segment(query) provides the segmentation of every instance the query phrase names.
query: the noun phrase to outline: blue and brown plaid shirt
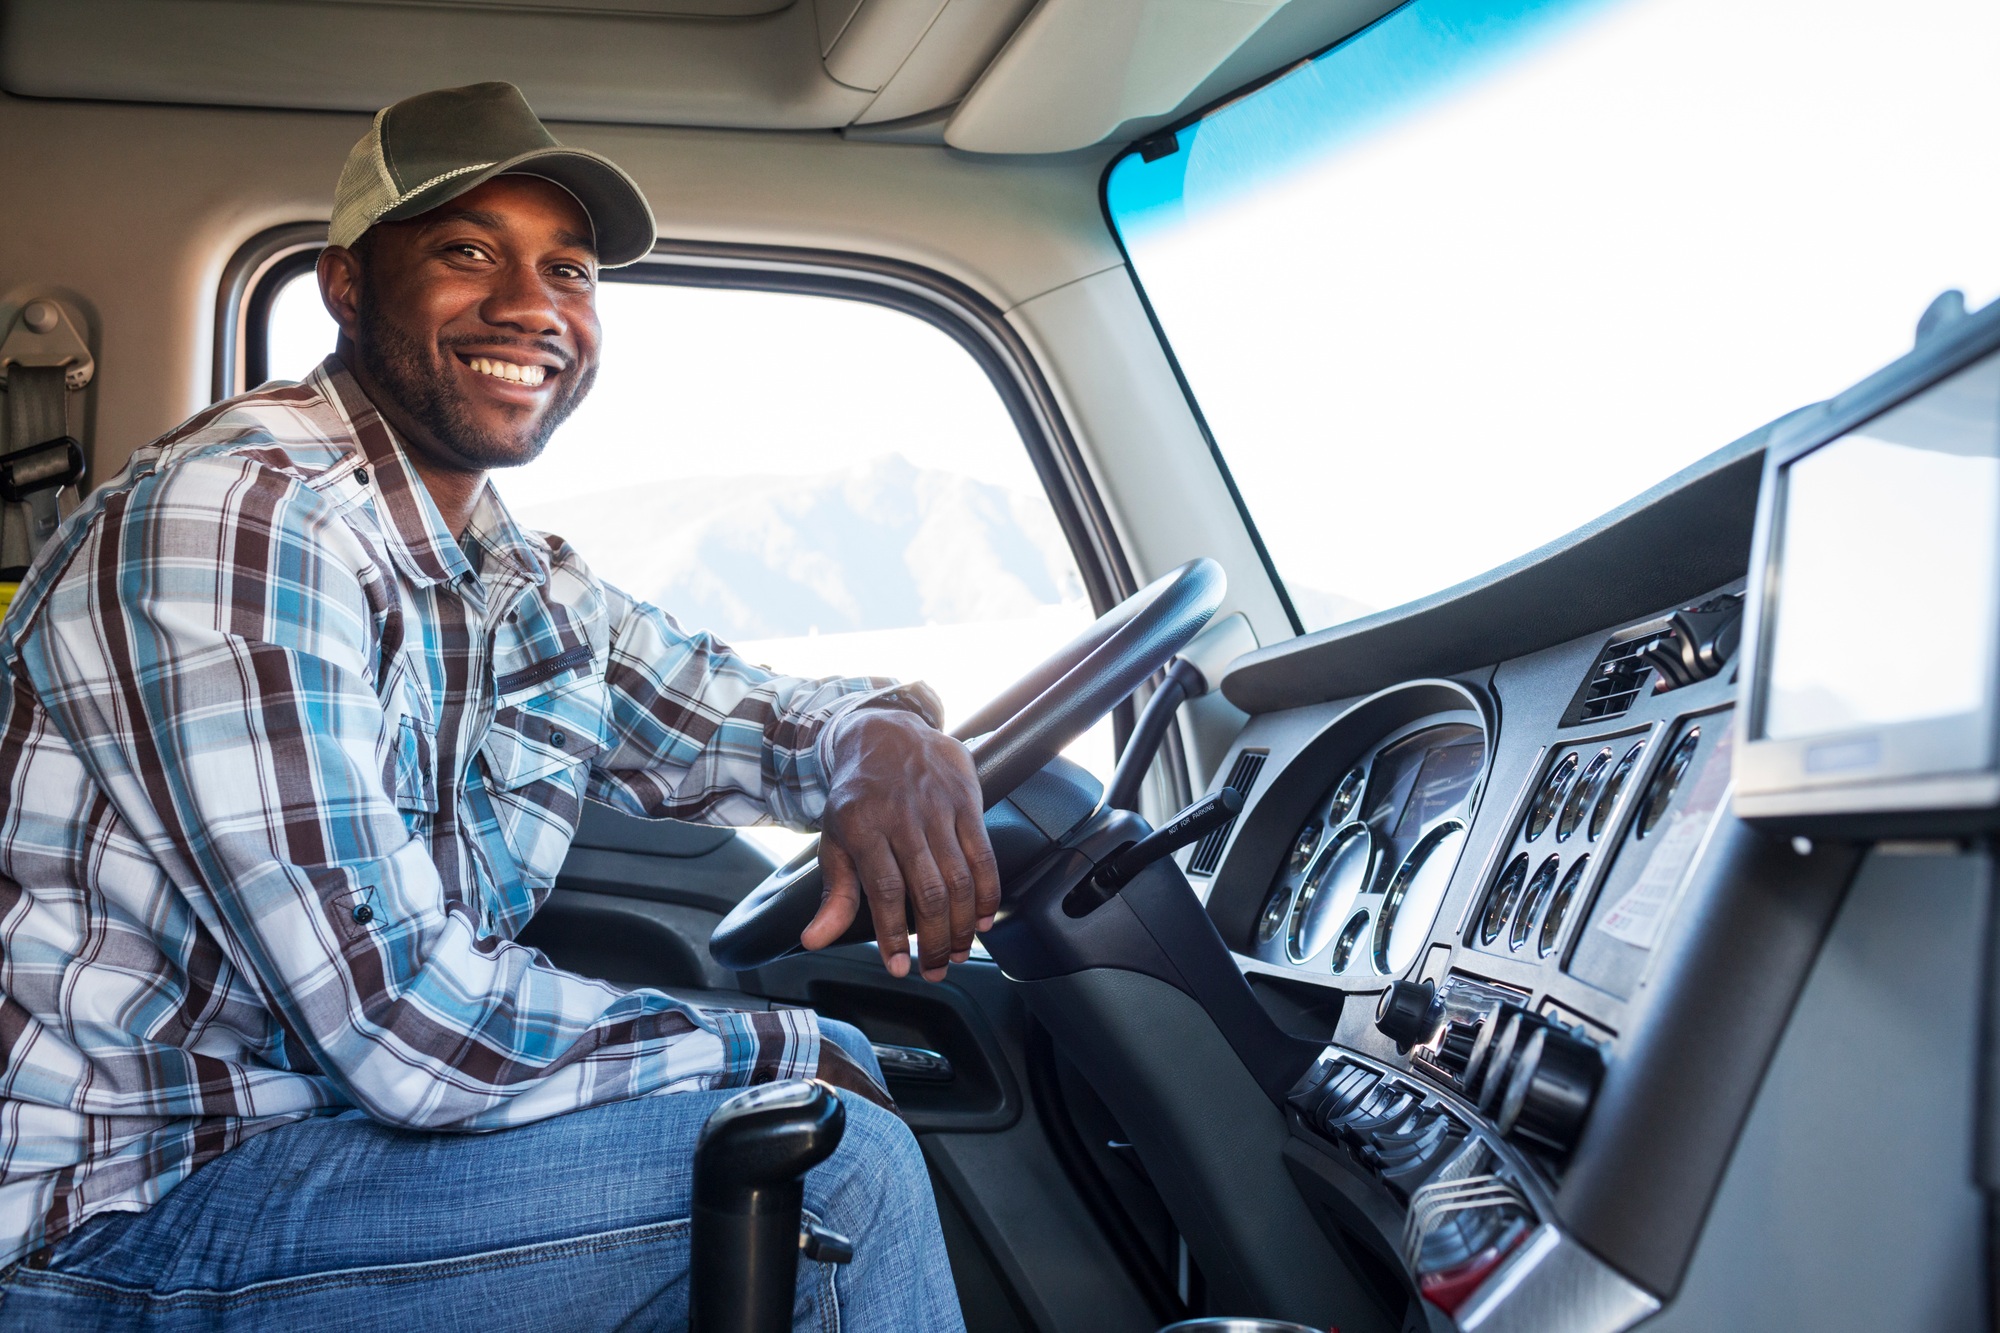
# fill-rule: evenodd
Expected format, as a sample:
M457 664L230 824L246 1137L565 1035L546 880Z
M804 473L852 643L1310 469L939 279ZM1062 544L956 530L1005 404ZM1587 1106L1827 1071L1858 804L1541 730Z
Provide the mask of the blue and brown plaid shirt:
M455 540L379 414L332 358L302 384L273 384L212 408L140 453L71 518L28 576L0 631L0 1264L55 1240L97 1212L144 1209L200 1166L262 1130L354 1106L396 1126L492 1130L655 1091L745 1084L814 1071L820 1037L809 1012L718 1012L567 973L512 940L548 894L588 796L638 816L814 826L826 800L821 741L832 718L887 681L778 677L593 577L567 542L520 530L488 487L466 532Z

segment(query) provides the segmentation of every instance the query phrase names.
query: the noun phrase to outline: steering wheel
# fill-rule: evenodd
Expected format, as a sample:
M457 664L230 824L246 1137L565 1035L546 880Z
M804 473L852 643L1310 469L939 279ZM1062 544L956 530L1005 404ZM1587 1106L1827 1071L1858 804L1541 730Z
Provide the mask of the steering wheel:
M953 735L967 742L989 812L1178 653L1204 627L1220 605L1227 583L1221 567L1208 558L1197 558L1156 580L1101 616L1089 628L954 729ZM708 943L712 958L729 970L747 971L802 951L800 936L822 904L822 885L816 841L745 896L714 930ZM839 942L848 943L875 937L865 894L855 921Z

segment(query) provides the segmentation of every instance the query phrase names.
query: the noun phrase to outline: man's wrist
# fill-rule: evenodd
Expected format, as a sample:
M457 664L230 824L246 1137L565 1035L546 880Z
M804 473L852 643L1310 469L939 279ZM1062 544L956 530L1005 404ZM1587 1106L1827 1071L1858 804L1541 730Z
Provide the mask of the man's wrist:
M935 692L925 683L919 681L887 687L854 697L830 721L823 735L824 747L821 754L823 770L831 775L842 733L849 724L872 713L900 713L912 715L934 730L942 730L942 706Z

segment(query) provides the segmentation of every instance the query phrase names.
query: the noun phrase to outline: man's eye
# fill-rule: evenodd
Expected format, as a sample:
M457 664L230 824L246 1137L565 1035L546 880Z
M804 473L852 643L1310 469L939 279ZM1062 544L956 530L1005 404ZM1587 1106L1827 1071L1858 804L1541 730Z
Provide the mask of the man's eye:
M583 266L572 264L559 264L552 267L553 275L566 280L581 281L590 281L592 276L589 270Z
M486 259L486 253L479 247L468 242L450 247L450 253L476 259Z

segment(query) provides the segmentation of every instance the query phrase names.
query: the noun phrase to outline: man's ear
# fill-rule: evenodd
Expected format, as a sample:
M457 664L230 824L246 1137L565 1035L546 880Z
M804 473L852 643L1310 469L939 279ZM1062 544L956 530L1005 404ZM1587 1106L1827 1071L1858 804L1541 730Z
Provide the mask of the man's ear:
M355 342L358 326L358 307L362 277L360 258L345 247L329 245L322 250L317 261L317 277L325 309L338 325L342 340Z

